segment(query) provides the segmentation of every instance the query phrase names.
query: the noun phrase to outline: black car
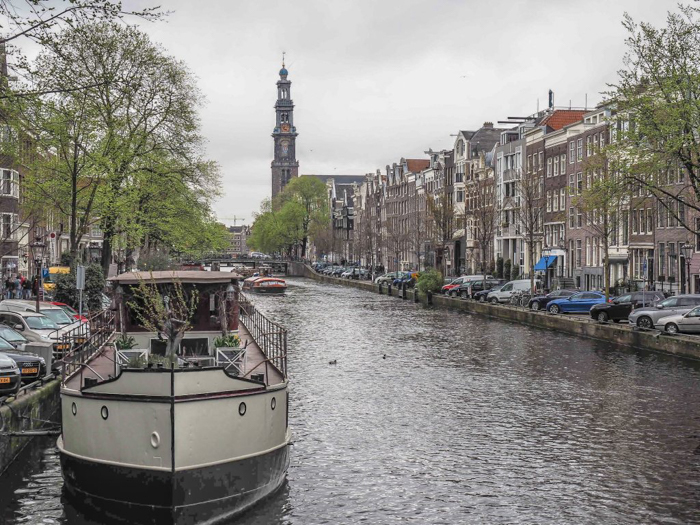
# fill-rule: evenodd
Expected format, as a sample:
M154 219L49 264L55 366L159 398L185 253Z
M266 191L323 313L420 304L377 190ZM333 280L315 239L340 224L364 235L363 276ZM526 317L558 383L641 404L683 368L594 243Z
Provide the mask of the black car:
M0 396L17 393L21 386L21 374L17 365L13 359L3 353L0 353Z
M626 294L613 299L611 302L594 305L590 310L590 314L592 318L601 322L613 321L618 322L622 320L627 320L631 312L637 308L652 306L661 300L667 298L665 293L658 291L641 291Z
M531 299L528 303L528 308L536 311L540 310L544 310L549 302L553 300L568 297L578 292L574 290L555 290L546 295L537 296Z
M476 293L484 291L489 292L494 288L502 286L506 281L502 279L487 279L485 280L481 279L479 280L472 280L461 284L456 291L456 295L460 296L462 299L473 298ZM485 295L484 300L485 302Z
M490 288L473 293L472 298L473 299L479 302L487 302L487 297L489 293L495 291L499 291L505 283L500 284Z
M4 339L12 345L16 349L20 350L24 350L25 346L29 341L22 334L10 327L4 324L0 324L0 337Z
M34 381L46 375L46 364L43 358L31 353L25 352L19 352L6 340L0 337L0 351L15 361L21 373L21 381L26 383Z

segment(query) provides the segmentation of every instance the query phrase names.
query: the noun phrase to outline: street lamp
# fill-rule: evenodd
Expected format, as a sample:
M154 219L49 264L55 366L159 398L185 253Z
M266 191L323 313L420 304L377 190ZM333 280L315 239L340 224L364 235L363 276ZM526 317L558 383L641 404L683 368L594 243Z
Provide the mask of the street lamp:
M545 260L545 287L548 291L550 287L549 284L549 260L551 255L548 253L543 255L543 256Z
M679 247L681 251L685 260L687 269L686 273L687 285L687 292L685 293L690 293L691 288L690 283L690 262L692 255L693 247L688 241Z
M35 241L29 244L36 269L36 275L35 279L36 285L36 312L40 312L40 304L39 293L42 287L41 280L41 275L44 252L46 246L41 236L36 236Z

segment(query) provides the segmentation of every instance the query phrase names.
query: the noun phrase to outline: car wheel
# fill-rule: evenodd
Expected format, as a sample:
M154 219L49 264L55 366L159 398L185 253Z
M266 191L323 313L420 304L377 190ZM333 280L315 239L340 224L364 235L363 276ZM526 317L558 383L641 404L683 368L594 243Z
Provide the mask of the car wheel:
M644 317L640 317L637 321L637 326L641 328L649 329L653 329L653 324L650 317L646 316L642 316Z
M679 333L679 329L676 323L667 323L665 327L666 332L670 333L671 334L675 334Z
M486 297L482 295L482 296L479 297L479 302L486 302Z
M531 309L534 311L539 311L541 308L539 301L534 301L531 305Z
M609 317L607 313L603 311L604 312L599 312L597 316L597 320L600 322L608 322L609 318Z
M452 298L456 298L457 296L457 292L453 291L450 294L450 295Z
M498 304L498 299L494 297L490 300L491 304L495 304L494 305Z
M461 298L463 299L467 299L467 293L466 291L462 291L461 294Z
M561 313L561 309L558 305L554 304L549 307L549 312L553 314L557 314Z

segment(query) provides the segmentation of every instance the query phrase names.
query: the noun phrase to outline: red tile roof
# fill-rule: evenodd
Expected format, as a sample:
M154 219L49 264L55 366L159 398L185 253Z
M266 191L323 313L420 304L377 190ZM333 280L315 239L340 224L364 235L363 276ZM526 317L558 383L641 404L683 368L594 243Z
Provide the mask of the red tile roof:
M547 126L556 131L563 128L563 127L581 120L586 112L585 110L555 110L553 113L543 119L540 123L541 126Z
M429 159L406 159L407 167L408 171L412 173L418 173L423 170L428 168L430 165Z

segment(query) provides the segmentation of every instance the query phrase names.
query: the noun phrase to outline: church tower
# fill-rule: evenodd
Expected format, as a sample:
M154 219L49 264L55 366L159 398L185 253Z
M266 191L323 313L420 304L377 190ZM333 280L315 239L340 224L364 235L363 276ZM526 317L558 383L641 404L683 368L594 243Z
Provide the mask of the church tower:
M272 135L274 143L274 158L271 164L272 180L272 198L280 193L290 180L298 176L298 163L295 152L295 141L297 134L293 119L293 104L290 93L291 82L287 79L288 73L283 60L282 68L279 72L280 78L277 82L278 99L275 106L276 116L276 123Z

